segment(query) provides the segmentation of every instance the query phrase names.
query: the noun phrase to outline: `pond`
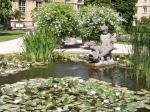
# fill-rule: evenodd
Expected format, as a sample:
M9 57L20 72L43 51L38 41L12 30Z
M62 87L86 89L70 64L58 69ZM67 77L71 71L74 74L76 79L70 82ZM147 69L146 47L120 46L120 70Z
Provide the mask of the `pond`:
M70 63L66 62L68 63L55 63L44 66L36 67L31 68L30 70L23 71L19 73L3 77L0 77L0 85L7 84L11 84L19 81L31 79L35 78L39 78L58 77L62 77L69 76L76 77L80 77L86 80L90 78L93 78L110 83L112 83L113 86L117 86L126 87L129 89L134 90L145 89L146 87L146 85L144 79L140 79L138 82L135 77L131 77L132 72L133 74L132 70L128 70L117 66L106 68L92 68L88 65L84 63Z

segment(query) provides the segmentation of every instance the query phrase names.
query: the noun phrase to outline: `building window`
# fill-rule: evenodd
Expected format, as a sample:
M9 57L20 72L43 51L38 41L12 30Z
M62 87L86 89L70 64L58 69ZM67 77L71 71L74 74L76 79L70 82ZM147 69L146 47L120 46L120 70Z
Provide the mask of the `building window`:
M66 0L63 2L67 3L65 2L70 2L72 0Z
M79 3L83 2L81 1L83 0L78 0Z
M147 13L147 7L145 6L143 7L144 13Z
M37 0L36 3L36 8L39 8L41 6L42 2L43 1Z
M135 13L138 13L138 7L135 7Z
M19 10L23 12L25 14L26 1L24 0L19 0Z

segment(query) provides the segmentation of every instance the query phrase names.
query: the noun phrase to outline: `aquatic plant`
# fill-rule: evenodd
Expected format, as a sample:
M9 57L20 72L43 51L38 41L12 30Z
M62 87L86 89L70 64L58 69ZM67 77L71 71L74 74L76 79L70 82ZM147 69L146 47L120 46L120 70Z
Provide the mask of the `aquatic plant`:
M24 112L22 111L28 112L32 111L36 112L40 111L44 112L48 111L71 112L103 111L112 112L116 111L117 112L134 112L138 110L140 108L145 108L150 109L149 107L150 97L150 92L146 91L135 92L127 90L124 88L116 88L112 87L106 83L95 80L91 80L85 81L81 79L69 78L50 78L46 79L31 79L25 82L19 82L9 85L3 85L0 91L0 110L1 112L6 111L15 111L15 112L19 111Z
M33 32L32 31L28 32L23 39L24 44L25 48L24 51L25 49L25 55L28 61L29 60L30 60L34 62L37 61L41 61L45 62L48 61L52 61L53 59L53 51L55 47L57 39L56 41L56 39L53 33L54 32L49 32L49 30L45 28L41 29L38 29Z
M138 26L134 27L131 31L132 35L131 41L133 46L133 50L132 61L134 66L134 70L136 71L135 75L137 76L137 79L142 76L142 77L146 77L147 86L149 86L150 88L150 27L148 26ZM141 75L145 74L144 75L144 76ZM142 73L141 71L142 69Z

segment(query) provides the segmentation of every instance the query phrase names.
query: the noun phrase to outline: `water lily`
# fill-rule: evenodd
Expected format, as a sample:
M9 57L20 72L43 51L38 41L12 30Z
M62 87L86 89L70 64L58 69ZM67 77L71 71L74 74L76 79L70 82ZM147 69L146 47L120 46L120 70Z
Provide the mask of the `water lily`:
M63 110L63 109L59 107L60 108L57 108L56 112L62 112Z
M66 86L64 87L68 87L68 83L63 84Z
M119 59L121 58L116 58L117 61L121 60Z
M118 107L114 110L120 111L121 109L122 108Z
M118 92L116 92L116 96L120 96L120 93Z
M92 96L96 94L96 91L91 91L87 94L91 96Z
M57 84L54 84L53 87L56 88L58 87Z
M108 104L110 101L107 99L103 100L103 103Z
M29 64L28 62L27 66L31 66L30 62Z
M81 80L80 78L79 83L83 84L85 82L82 78Z
M79 80L74 78L70 80L71 79L65 79L65 77L63 82L62 80L57 78L58 83L54 82L56 81L52 82L52 87L57 87L57 89L46 89L51 87L51 84L48 82L53 80L53 78L48 78L50 79L31 79L25 83L24 84L20 83L17 83L9 85L4 85L0 90L1 94L0 99L0 111L10 111L13 105L13 112L17 112L19 106L20 111L33 111L38 109L40 111L45 112L46 110L43 110L43 107L46 107L47 112L62 112L67 111L71 112L72 110L76 108L76 105L80 105L77 107L81 110L86 108L90 111L92 111L93 107L97 110L94 111L102 111L96 106L98 105L92 105L98 102L100 103L102 109L108 109L114 111L119 111L119 112L123 109L121 108L124 104L124 110L129 110L133 109L135 110L138 108L142 108L146 107L149 102L149 97L147 96L145 95L150 95L148 91L144 96L141 96L137 94L134 94L137 92L132 92L128 90L127 90L123 92L117 88L115 89L111 87L113 86L108 86L93 82L89 81L85 81L86 84L84 86L79 83L78 81ZM69 85L72 81L73 85L72 84L71 88L67 88L68 90L69 91L64 91L64 89L62 85L62 82L65 86L65 83ZM92 95L89 99L89 96L85 95L85 91L88 91L88 95ZM103 90L100 95L95 92L97 91L101 92L98 90ZM33 94L34 90L39 90L36 94ZM16 92L15 93L12 89L13 87ZM141 101L137 102L140 98ZM117 99L116 95L119 95ZM120 97L124 97L120 99L119 100ZM48 108L50 107L55 107L53 108ZM56 90L60 90L61 91L56 91ZM43 83L45 84L43 87ZM143 94L143 90L141 93ZM116 98L116 100L112 99ZM41 104L37 106L37 104ZM39 89L40 86L40 90Z

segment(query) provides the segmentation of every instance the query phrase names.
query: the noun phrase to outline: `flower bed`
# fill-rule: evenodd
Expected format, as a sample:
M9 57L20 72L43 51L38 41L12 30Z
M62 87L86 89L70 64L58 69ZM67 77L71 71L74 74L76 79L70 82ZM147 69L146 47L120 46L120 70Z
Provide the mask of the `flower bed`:
M131 112L137 111L137 108L147 108L149 107L150 99L150 92L146 91L139 92L135 92L127 90L124 88L116 88L112 87L108 84L94 80L91 80L85 81L81 79L65 78L50 78L48 79L32 79L26 82L20 82L9 85L5 85L1 87L0 108L0 112L8 111L17 112L28 112L26 111L43 112L82 112L87 111L85 112L92 111L104 111L111 112L117 111L124 112L129 111L127 112L133 111Z

